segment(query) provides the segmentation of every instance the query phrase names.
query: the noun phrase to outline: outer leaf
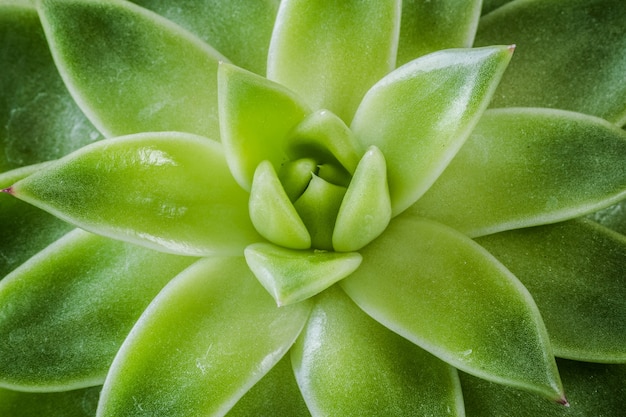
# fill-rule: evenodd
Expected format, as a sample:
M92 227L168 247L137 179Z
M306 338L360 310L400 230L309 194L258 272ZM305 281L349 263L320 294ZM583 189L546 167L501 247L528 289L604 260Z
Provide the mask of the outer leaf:
M0 135L0 172L10 169L58 158L88 143L100 138L99 134L83 115L68 93L55 67L42 31L36 11L32 8L23 6L0 4L0 64L2 68L0 72Z
M351 126L358 140L364 148L375 144L383 153L387 162L389 183L393 213L397 215L417 200L430 186L444 169L467 138L487 104L510 58L512 49L505 47L491 47L479 49L441 51L418 59L394 71L374 86L365 96Z
M569 110L595 115L620 124L626 123L626 56L623 52L626 48L626 9L622 0L531 0L512 2L481 19L476 38L476 45L513 42L517 44L519 49L494 96L492 107L512 107L516 106L547 107Z
M191 255L205 255L217 252L240 252L245 246L260 239L250 223L247 207L247 194L237 186L229 172L219 143L188 134L166 132L133 135L100 142L84 148L19 182L7 190L20 198L79 226L96 233L175 253Z
M37 208L4 194L0 194L0 218L7 223L0 237L0 279L19 265L73 228L72 226ZM8 187L17 181L28 176L46 164L41 164L26 167L0 174L0 190Z
M456 48L468 48L472 46L481 10L481 0L444 0L434 1L412 0L402 0L402 19L397 64L401 65L423 55L443 49Z
M0 287L0 386L31 391L65 390L85 387L102 383L115 354L135 322L149 303L171 278L193 262L193 258L168 255L93 235L77 229L47 248L17 269L3 280Z
M303 327L310 310L308 302L278 309L250 272L243 258L207 258L197 263L174 279L153 302L139 321L117 356L103 388L98 416L137 416L144 415L173 417L180 416L224 415L242 395L274 366L289 348Z
M400 24L401 2L397 0L346 0L342 1L328 0L287 0L281 2L270 46L267 77L284 85L301 95L313 109L329 109L349 124L363 96L372 85L395 67L395 63Z
M218 140L217 91L215 81L218 63L226 59L194 36L161 17L128 2L104 0L81 1L77 0L44 0L39 3L40 15L56 63L65 81L77 102L96 126L109 137L149 131L179 131L199 134Z
M342 286L354 301L376 320L457 368L483 378L540 393L555 400L564 401L561 386L545 328L533 299L520 282L482 247L454 230L424 219L411 219L403 216L393 221L383 235L362 250L363 262L360 268L342 282Z
M484 15L491 12L500 7L514 0L483 0L482 3L482 12L480 12Z
M467 417L526 417L530 416L553 417L589 417L593 416L612 417L622 417L624 410L624 398L626 398L626 365L602 365L560 360L558 364L562 374L570 403L569 408L546 401L538 401L536 397L530 394L475 378L465 374L460 374L463 388Z
M505 232L480 238L477 242L485 247L510 269L523 283L533 296L539 307L546 325L556 355L570 359L605 362L626 362L626 287L624 283L624 266L626 262L626 237L612 232L590 221L579 220L547 226Z
M622 234L626 235L626 200L622 200L616 204L594 213L588 217L605 226Z
M304 103L291 91L280 85L231 65L222 64L218 76L218 87L219 93L221 133L229 166L237 182L246 190L250 189L255 170L260 162L268 159L278 171L282 163L287 162L286 147L287 135L305 116L309 111Z
M152 10L190 30L206 42L214 47L226 56L237 65L261 75L265 74L267 62L267 55L273 26L278 9L279 0L231 0L227 1L217 0L177 0L174 8L170 0L133 0L134 2Z
M626 197L626 133L601 119L577 113L545 109L526 109L495 109L486 113L468 141L444 173L424 196L409 210L414 214L438 220L472 236L477 236L515 228L525 227L565 220L592 212Z
M265 376L246 393L228 413L227 417L251 417L275 417L279 416L298 417L310 417L310 413L303 399L295 380L289 355L285 355Z
M308 249L311 245L311 237L284 189L273 167L269 161L263 161L258 166L255 172L250 196L249 205L250 218L256 229L263 237L279 245L294 249Z
M50 393L29 393L0 389L0 415L15 417L33 417L37 416L56 417L93 417L96 411L100 387L92 387L90 388L73 391Z
M391 206L386 174L386 165L384 157L378 148L372 146L364 155L356 170L339 209L335 226L332 237L333 248L338 251L349 251L358 250L380 235L385 229L391 218Z
M464 416L462 396L456 370L385 328L362 312L337 286L320 296L305 328L291 352L297 380L313 416Z
M248 265L257 278L280 306L302 301L324 290L333 284L349 275L357 269L362 259L361 255L355 252L349 253L330 252L314 250L310 251L299 251L282 248L271 244L257 243L246 248L245 255Z

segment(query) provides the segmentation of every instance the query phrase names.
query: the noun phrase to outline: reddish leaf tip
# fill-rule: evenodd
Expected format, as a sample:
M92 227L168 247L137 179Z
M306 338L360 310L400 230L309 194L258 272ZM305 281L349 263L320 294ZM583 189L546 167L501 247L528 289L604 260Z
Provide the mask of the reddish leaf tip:
M570 407L570 403L568 401L565 397L563 397L559 399L558 398L557 403L563 405L565 407Z
M516 48L516 44L512 44L508 46L508 48L509 52L513 53L514 52Z
M14 193L13 187L9 187L1 190L0 191L1 192L13 195Z

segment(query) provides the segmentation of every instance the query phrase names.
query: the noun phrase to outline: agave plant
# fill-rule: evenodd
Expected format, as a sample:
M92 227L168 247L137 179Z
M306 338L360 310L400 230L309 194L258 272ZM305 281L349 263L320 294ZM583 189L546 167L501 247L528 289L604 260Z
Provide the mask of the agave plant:
M621 0L424 1L420 0L201 0L197 1L47 0L37 1L0 1L1 122L0 209L4 225L0 250L0 412L14 416L397 416L619 416L626 400L626 186L626 10Z

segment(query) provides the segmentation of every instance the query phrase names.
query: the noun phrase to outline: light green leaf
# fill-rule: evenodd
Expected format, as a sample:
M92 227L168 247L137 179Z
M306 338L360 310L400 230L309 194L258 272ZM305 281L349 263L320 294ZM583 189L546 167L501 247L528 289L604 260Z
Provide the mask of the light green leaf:
M385 229L391 218L391 206L386 174L386 166L384 157L378 148L372 146L364 155L356 170L339 209L332 238L332 243L335 250L340 251L349 251L358 250L380 235Z
M442 0L434 1L412 0L402 0L402 16L400 37L398 51L397 66L406 63L420 56L443 49L456 48L468 48L472 46L481 10L481 0Z
M256 243L246 248L245 257L248 265L257 278L275 300L279 306L290 304L304 300L324 290L333 284L349 275L357 269L362 260L361 255L355 252L349 253L330 252L317 250L303 251L292 250L265 243Z
M280 6L269 49L267 75L269 79L279 82L301 95L314 110L329 109L345 122L350 123L355 111L364 95L371 86L395 67L396 54L400 25L401 2L397 0L346 0L342 1L328 0L283 0Z
M272 30L280 0L257 0L253 1L245 0L177 0L174 7L170 0L133 0L133 2L155 11L164 17L188 29L226 56L237 65L261 75L265 74L267 62L267 55Z
M290 355L285 355L268 373L243 396L227 414L228 417L310 417L311 415L303 399L295 380L291 362Z
M463 388L467 417L535 417L622 417L624 412L624 398L626 398L626 365L603 365L559 360L558 365L564 380L570 407L566 407L547 401L538 401L535 396L512 388L494 384L462 373L460 375Z
M311 158L303 158L287 162L281 166L278 176L282 186L290 201L295 201L303 194L312 178L313 173L318 172L319 168L317 162Z
M532 0L511 2L481 19L476 37L475 45L490 45L496 43L516 43L519 49L493 98L492 107L513 107L518 106L555 108L580 112L598 116L621 125L626 123L626 53L626 10L623 0Z
M536 301L546 325L555 354L561 357L583 361L625 363L626 359L626 287L624 283L624 273L626 262L626 237L610 231L588 220L577 220L553 225L509 231L480 238L476 240L494 255L516 275L533 296Z
M377 321L459 369L488 380L518 387L541 394L555 400L563 400L563 393L547 334L539 312L531 296L519 281L482 247L460 233L434 222L401 216L391 222L384 234L361 251L363 262L359 269L340 283L353 300Z
M349 172L354 172L361 156L359 151L360 147L347 125L333 113L327 110L319 110L308 115L290 134L287 152L292 159L314 157L321 163L328 163L339 164Z
M218 74L219 112L222 140L229 166L237 182L246 190L250 190L255 170L260 162L268 159L278 171L282 163L287 162L286 147L287 134L310 112L305 104L291 91L262 77L228 64L221 64Z
M512 49L505 47L489 47L489 48L441 51L418 59L396 70L383 79L370 90L359 107L351 127L362 147L376 145L386 158L393 213L397 215L417 200L430 186L445 168L469 135L489 101L494 90L511 56Z
M6 222L4 230L0 236L0 279L29 258L71 230L73 226L31 205L16 199L2 192L0 196L0 218ZM0 174L0 190L9 187L17 181L26 177L50 163L33 165Z
M182 133L163 132L132 135L99 142L84 148L66 157L20 181L8 190L17 197L91 232L169 252L196 256L217 253L240 253L247 245L260 239L248 217L248 195L235 183L227 167L220 143L204 138Z
M218 61L225 61L223 57L195 36L161 17L129 2L102 0L83 1L77 0L44 0L39 3L40 16L55 61L69 89L85 113L97 127L109 137L149 131L179 131L203 135L219 141L216 78Z
M50 391L75 389L101 384L116 353L130 330L145 308L170 279L193 262L194 258L169 255L90 234L80 230L75 230L36 255L7 276L0 284L0 386L29 391Z
M486 112L470 138L443 174L431 188L409 211L416 215L435 219L471 236L478 236L511 229L556 222L584 215L626 198L626 132L601 119L577 113L546 109L519 108L491 110Z
M72 100L57 71L46 43L36 10L32 8L23 6L0 4L0 62L2 66L0 73L0 133L0 172L19 167L59 158L72 151L101 137Z
M346 192L346 188L341 186L335 185L314 174L308 186L302 195L295 201L294 205L311 236L311 245L314 249L327 250L333 250L332 243L332 237L336 218L340 207Z
M291 352L296 376L304 398L314 416L464 416L462 395L456 370L408 341L385 328L362 312L338 287L333 287L318 298L307 324Z
M92 387L90 388L72 391L47 393L32 393L6 390L0 388L0 415L14 417L37 417L41 416L50 417L93 417L96 411L100 387Z
M275 244L294 249L308 249L311 245L311 239L307 229L284 189L270 161L263 161L258 165L254 177L251 190L249 204L250 218L257 231L264 237Z
M242 257L225 258L215 257L201 260L175 278L150 305L125 342L113 364L104 386L98 412L99 417L137 416L142 415L175 417L179 416L224 415L236 401L273 367L290 347L306 322L311 306L305 302L279 309L251 273Z

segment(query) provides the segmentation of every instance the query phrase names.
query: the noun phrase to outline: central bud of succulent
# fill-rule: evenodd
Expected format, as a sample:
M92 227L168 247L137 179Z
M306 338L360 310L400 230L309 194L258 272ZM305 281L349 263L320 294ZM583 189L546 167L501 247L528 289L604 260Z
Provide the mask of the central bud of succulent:
M253 178L249 208L252 221L258 232L269 241L281 247L300 250L312 248L319 250L345 252L358 250L382 233L391 218L391 210L384 157L378 148L372 146L364 152L360 150L350 130L343 121L327 109L310 114L289 133L287 141L287 160L277 169L268 161L261 162L257 167Z

